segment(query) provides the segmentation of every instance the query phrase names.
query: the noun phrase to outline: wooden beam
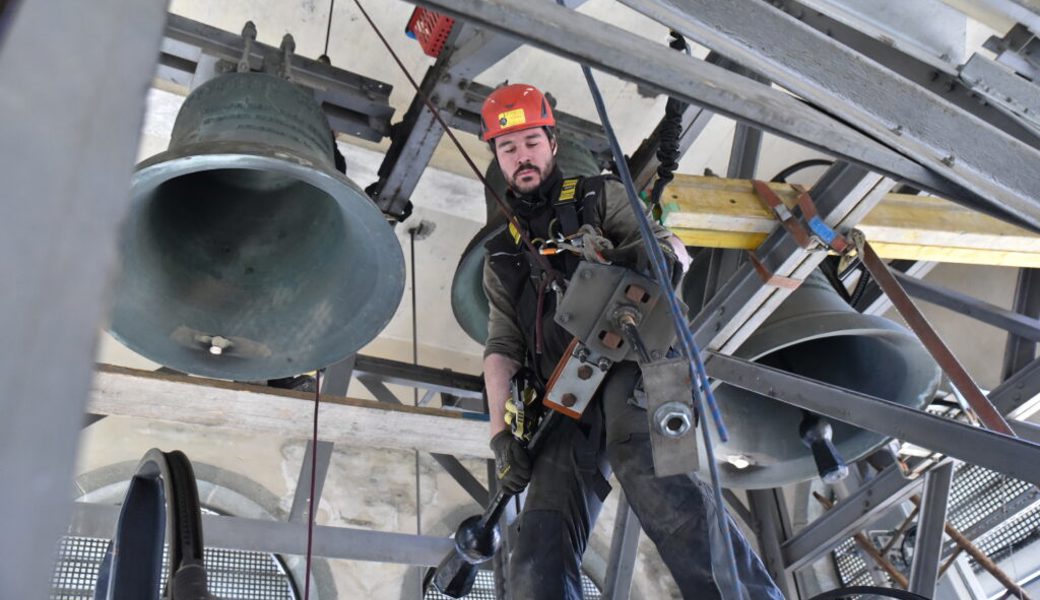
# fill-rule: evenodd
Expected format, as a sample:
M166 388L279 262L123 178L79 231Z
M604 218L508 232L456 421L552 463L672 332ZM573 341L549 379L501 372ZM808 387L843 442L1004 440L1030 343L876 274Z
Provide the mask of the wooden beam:
M890 193L858 225L881 258L1040 268L1040 236L946 200L933 197ZM666 191L664 199L664 223L689 246L747 249L757 248L778 223L754 193L750 181L685 175L677 175ZM795 207L795 193L788 184L769 184L789 208Z
M157 373L100 364L95 378L88 411L96 414L126 416L210 427L218 427L288 438L311 438L314 395L240 383ZM411 449L470 457L490 458L486 417L435 408L387 404L373 401L322 395L319 417L319 436L321 440L351 445L398 449Z

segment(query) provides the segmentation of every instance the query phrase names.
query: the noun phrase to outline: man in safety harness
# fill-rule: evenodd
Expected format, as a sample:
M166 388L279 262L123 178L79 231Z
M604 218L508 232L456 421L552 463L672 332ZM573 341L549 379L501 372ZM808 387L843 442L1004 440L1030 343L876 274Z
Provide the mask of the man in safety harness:
M554 114L544 95L531 85L515 84L501 87L489 95L482 109L482 139L490 144L509 188L505 198L522 230L511 225L488 243L482 282L491 307L484 359L484 374L491 419L490 433L500 485L512 494L528 488L509 568L508 592L517 600L581 598L580 563L591 531L610 486L607 480L613 470L646 534L654 542L685 598L721 598L712 567L708 514L713 508L711 490L692 475L655 477L645 405L636 389L640 376L639 365L629 360L615 362L578 420L559 417L532 457L523 443L532 420L520 372L537 388L543 389L573 337L554 321L557 302L555 277L569 279L583 260L644 270L648 269L639 229L620 182L608 176L565 180L555 162L557 148ZM739 577L749 599L779 599L784 598L735 525L729 521ZM674 269L683 269L689 261L684 248L664 227L655 224L654 234ZM546 260L536 257L520 238L527 236Z

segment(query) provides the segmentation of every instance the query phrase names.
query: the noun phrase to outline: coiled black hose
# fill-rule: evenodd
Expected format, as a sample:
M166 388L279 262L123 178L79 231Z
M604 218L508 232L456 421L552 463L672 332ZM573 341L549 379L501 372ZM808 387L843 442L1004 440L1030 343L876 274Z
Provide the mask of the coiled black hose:
M657 169L658 176L651 193L651 205L655 218L659 219L661 214L660 201L664 189L674 178L674 173L678 166L678 161L681 155L680 144L683 116L688 104L669 96L666 104L665 115L659 126L657 158L660 164ZM686 51L688 47L683 36L675 31L671 31L673 38L669 45L674 49L680 51Z

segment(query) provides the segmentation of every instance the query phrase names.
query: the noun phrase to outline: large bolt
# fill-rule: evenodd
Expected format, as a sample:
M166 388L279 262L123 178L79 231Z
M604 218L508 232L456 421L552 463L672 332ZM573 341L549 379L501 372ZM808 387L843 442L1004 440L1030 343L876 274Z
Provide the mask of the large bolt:
M568 407L573 407L577 400L576 396L572 393L565 393L561 399L563 406Z
M578 368L577 373L578 378L582 380L587 380L591 378L593 373L592 367L588 365L583 365Z
M659 433L668 437L675 438L681 437L691 430L693 420L690 406L682 402L674 401L660 405L654 414L654 419Z

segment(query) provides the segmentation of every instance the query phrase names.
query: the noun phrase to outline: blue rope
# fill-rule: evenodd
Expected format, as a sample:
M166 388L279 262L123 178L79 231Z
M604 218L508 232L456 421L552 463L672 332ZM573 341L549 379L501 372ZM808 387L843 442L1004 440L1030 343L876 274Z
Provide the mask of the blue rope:
M655 278L667 297L682 351L689 361L694 405L702 415L704 406L702 395L706 398L721 441L728 441L728 434L719 411L694 339L670 281L663 251L656 241L637 195L627 163L609 119L600 91L589 68L583 64L582 69L610 146L631 207L636 218L646 251L650 257ZM719 477L713 446L707 428L703 426L702 431L712 483L716 515L730 579L735 588L729 597L740 600L744 597L739 582L733 546L726 518ZM564 0L557 0L562 6Z

